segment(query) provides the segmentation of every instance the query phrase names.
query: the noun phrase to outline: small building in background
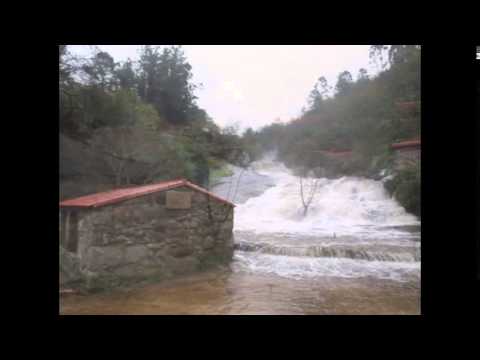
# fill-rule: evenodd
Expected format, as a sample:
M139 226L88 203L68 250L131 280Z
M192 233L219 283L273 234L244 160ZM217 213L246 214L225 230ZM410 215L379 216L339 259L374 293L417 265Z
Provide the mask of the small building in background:
M180 179L149 185L119 189L84 196L60 202L60 282L61 286L69 282L68 274L72 269L62 269L62 253L68 256L68 264L72 264L72 258L76 259L76 265L88 287L106 288L114 286L126 280L138 280L150 278L161 279L206 268L212 265L229 263L233 255L233 204L184 179Z
M403 116L419 116L421 111L421 102L419 101L400 101L395 103L395 104L397 108Z
M421 166L421 143L420 139L413 139L392 144L391 147L394 151L395 156L394 161L394 166L396 170L400 170L405 168L409 166Z

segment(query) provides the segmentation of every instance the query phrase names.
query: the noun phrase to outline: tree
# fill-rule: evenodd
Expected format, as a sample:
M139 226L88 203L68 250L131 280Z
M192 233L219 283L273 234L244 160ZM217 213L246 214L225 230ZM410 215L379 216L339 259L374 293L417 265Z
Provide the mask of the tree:
M387 45L371 45L370 48L369 53L370 61L375 64L382 69L384 69L389 65L388 56L385 55L385 52L388 51L389 46Z
M195 102L196 98L194 91L198 86L192 83L191 84L192 72L191 66L187 61L181 46L174 46L165 48L146 46L142 49L139 64L140 69L139 84L139 94L146 101L152 104L163 117L173 124L185 124L191 121L201 119L206 117L205 112L197 107Z
M140 100L136 102L135 109L136 123L144 127L148 130L152 132L158 132L166 129L166 121L160 116L155 108L150 104L145 103Z
M129 90L120 90L112 92L104 91L101 87L94 85L90 85L79 88L79 96L81 100L81 111L79 112L80 122L92 131L102 127L109 127L130 126L137 122L136 105L139 100L134 92Z
M344 71L338 75L337 82L335 89L338 96L342 96L347 94L350 90L352 87L353 81L351 73L347 71Z
M331 92L331 88L328 84L327 79L323 76L316 81L314 88L309 94L308 101L309 107L307 111L302 110L302 113L306 115L310 114L314 112L318 112L321 108L321 107L324 102L324 100L328 98Z
M158 82L159 52L159 48L153 48L150 44L141 49L139 64L139 80L138 89L140 97L145 101L150 103L155 104L156 100L156 93L160 90L157 88ZM158 109L158 103L156 107Z
M421 49L420 45L392 45L389 49L389 61L391 65L409 62L417 58L420 54L420 49Z
M133 62L129 59L115 70L115 75L118 81L118 86L119 84L120 89L132 90L136 89L136 87L138 82L137 77L135 71L133 67Z
M183 49L178 45L169 49L162 54L163 63L165 63L165 74L162 74L165 80L166 85L164 95L164 104L167 112L166 117L172 119L172 122L185 123L192 120L192 114L198 115L197 107L194 101L198 98L193 93L198 86L190 82L192 77L191 66L186 60Z
M247 154L248 156L248 162L251 162L257 160L260 156L261 150L259 142L257 138L257 134L252 128L248 128L244 133L242 137L242 141L244 150Z
M103 127L95 131L89 143L95 151L104 154L116 186L123 186L133 184L145 184L157 180L184 177L192 179L194 168L189 159L189 155L182 144L174 141L168 136L152 132L140 125L132 125L134 126Z
M372 45L370 48L370 54L369 54L371 61L377 64L383 69L385 69L390 66L411 61L416 58L420 55L421 45Z
M88 84L100 87L104 91L113 89L115 85L115 70L116 64L111 56L106 52L97 50L97 51L87 64L83 64L82 68Z
M75 120L75 113L81 109L79 98L72 75L74 74L77 69L77 64L75 59L68 50L68 45L59 45L59 109L60 131L67 131L76 132L80 126Z
M362 68L360 68L357 77L357 82L359 82L364 81L369 79L368 73L366 69Z
M314 88L310 93L308 98L309 110L307 111L318 111L320 108L323 101L322 95L321 94L318 88L318 83L314 84Z
M61 90L63 89L62 88L66 86L71 79L70 76L72 71L72 67L70 63L68 62L67 58L69 55L68 49L67 45L59 45L59 85Z
M315 194L317 190L318 186L319 179L313 178L305 178L302 176L299 177L300 189L300 194L303 207L303 216L305 217L312 202Z
M390 143L400 140L418 137L420 133L420 124L419 113L411 114L401 113L395 104L400 101L420 101L420 52L417 46L381 46L370 49L385 57L392 64L372 79L364 68L360 69L354 82L350 73L346 71L339 74L334 97L328 99L328 85L325 78L320 78L308 99L311 104L315 104L312 100L322 98L321 105L317 109L307 110L297 119L285 124L281 132L274 132L272 126L262 128L256 136L256 141L260 142L263 151L277 149L279 158L288 166L295 168L302 167L309 169L321 166L336 174L355 174L362 175L375 164L375 159L379 157L388 157ZM320 159L318 150L352 150L351 161L342 162L342 166L337 166L332 162L326 162Z
M234 161L241 159L244 144L237 133L222 133L205 111L197 106L194 91L198 86L191 82L192 69L180 47L157 47L147 46L142 49L138 63L128 60L123 63L116 63L110 55L97 48L88 58L73 58L65 44L59 47L60 131L65 135L92 147L102 163L99 167L108 171L101 176L120 186L145 183L182 177L204 185L208 183L209 165L220 157Z
M127 185L131 183L131 173L128 168L138 160L137 157L143 150L143 146L147 143L142 138L145 133L140 127L104 127L95 131L90 143L95 150L106 155L106 159L110 167L111 172L114 176L116 186Z
M326 99L331 92L332 89L329 85L326 78L323 76L318 79L318 83L320 88L320 94L324 100L325 99Z

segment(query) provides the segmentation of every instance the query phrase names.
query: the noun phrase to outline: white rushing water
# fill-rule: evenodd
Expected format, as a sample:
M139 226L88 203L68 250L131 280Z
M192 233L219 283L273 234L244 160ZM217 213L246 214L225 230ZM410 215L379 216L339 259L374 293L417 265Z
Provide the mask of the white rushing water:
M266 159L253 165L258 173L269 176L275 181L275 185L267 190L261 195L250 199L236 208L235 213L235 230L247 230L259 233L289 233L326 236L346 236L350 235L360 238L405 236L404 232L400 232L393 227L409 225L419 225L418 219L404 210L397 202L388 195L381 181L376 181L364 178L348 177L332 180L324 178L318 179L317 190L308 211L307 216L303 217L303 207L301 201L299 180L284 166L270 159ZM309 178L306 185L312 182Z
M420 221L413 215L406 212L384 189L382 181L356 177L344 177L337 179L319 178L315 195L305 217L303 213L299 179L282 164L276 161L271 156L253 164L251 170L239 185L239 192L255 193L255 172L264 186L265 177L269 177L272 187L262 188L260 194L239 203L235 209L234 228L236 251L234 267L236 271L267 273L297 279L320 276L353 277L372 277L402 281L420 278ZM307 179L305 193L314 179ZM241 184L248 184L248 189Z

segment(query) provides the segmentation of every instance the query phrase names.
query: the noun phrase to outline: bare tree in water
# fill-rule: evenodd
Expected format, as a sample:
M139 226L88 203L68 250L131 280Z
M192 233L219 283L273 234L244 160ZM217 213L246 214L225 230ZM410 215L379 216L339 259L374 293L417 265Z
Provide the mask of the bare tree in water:
M309 207L311 204L318 187L318 183L319 179L313 178L305 178L302 176L299 177L300 187L300 192L303 208L304 209L303 216L307 215Z

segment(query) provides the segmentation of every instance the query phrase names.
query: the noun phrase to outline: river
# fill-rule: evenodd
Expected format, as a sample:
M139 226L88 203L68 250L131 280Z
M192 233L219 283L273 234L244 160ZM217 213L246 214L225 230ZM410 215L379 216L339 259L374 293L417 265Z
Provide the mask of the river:
M168 281L107 293L84 296L72 295L61 299L61 313L66 314L420 314L420 221L406 211L386 193L381 181L352 177L335 179L317 178L317 189L307 214L303 216L303 209L299 193L299 180L286 168L270 156L252 164L249 170L234 169L234 174L213 187L211 191L236 203L234 219L235 253L231 268L213 270ZM306 181L306 192L312 179Z

